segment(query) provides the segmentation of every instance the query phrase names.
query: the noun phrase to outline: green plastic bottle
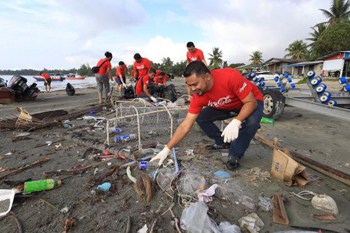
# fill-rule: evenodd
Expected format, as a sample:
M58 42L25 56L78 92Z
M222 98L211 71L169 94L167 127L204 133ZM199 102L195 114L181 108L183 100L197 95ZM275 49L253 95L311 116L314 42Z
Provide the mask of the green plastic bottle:
M25 182L24 185L24 193L27 194L34 192L42 191L51 189L57 187L59 187L62 183L62 181L60 180L56 180L56 181L52 179L44 179L46 180L31 181Z
M274 124L275 122L275 120L271 118L262 117L261 122L261 123Z

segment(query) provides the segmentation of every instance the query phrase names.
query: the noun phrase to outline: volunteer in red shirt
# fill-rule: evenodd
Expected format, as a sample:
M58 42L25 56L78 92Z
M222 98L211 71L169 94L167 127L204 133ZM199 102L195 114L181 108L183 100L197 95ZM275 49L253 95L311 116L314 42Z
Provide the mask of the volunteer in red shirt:
M156 92L153 81L156 72L155 69L151 68L148 73L148 74L140 78L139 79L136 84L136 90L135 92L137 97L140 98L150 98L152 102L157 102L157 99L152 95Z
M116 70L116 76L115 80L118 84L118 89L120 97L121 95L122 85L125 89L126 87L126 76L125 76L127 72L127 67L123 61L120 61Z
M137 81L140 77L141 78L148 74L148 72L152 67L152 63L146 58L140 57L142 56L138 53L137 52L134 56L135 61L133 67L134 72L134 76L133 76Z
M202 61L207 67L206 59L205 61L204 55L202 51L202 50L196 48L193 42L189 41L191 42L188 42L186 46L187 46L187 51L188 49L186 56L186 66L190 63L194 61ZM187 93L189 97L188 100L191 101L192 97L192 93L190 88L188 86L187 89Z
M96 80L97 84L98 94L99 104L102 104L102 99L103 101L102 94L103 90L105 91L106 95L106 101L107 103L110 97L110 87L109 80L113 81L111 73L111 65L110 61L112 60L112 53L111 53L107 51L105 54L105 58L100 59L97 64L98 65L95 65L100 67L98 72L95 75Z
M194 61L187 66L183 74L186 79L186 83L194 93L186 118L184 120L177 129L175 133L163 150L150 160L153 161L159 159L159 164L162 164L170 152L170 149L176 145L185 137L196 121L209 138L216 140L214 144L207 149L213 150L228 149L229 153L229 159L226 164L228 169L233 170L239 167L239 159L243 157L252 139L259 128L263 110L263 96L259 89L253 84L242 76L237 70L230 68L219 69L210 71L205 64L200 61ZM235 117L221 132L214 122L218 120L223 120Z
M44 80L44 84L46 92L50 92L51 90L51 83L52 79L51 76L44 72L42 72L41 71L40 76L42 76Z
M163 98L164 98L164 89L166 85L167 77L166 79L166 74L160 70L157 70L156 73L156 77L155 75L154 81L156 88L157 96Z

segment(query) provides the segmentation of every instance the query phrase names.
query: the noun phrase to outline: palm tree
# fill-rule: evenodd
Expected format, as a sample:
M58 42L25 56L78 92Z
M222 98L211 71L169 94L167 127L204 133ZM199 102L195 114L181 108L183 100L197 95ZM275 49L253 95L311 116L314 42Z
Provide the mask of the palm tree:
M290 58L294 60L300 60L307 59L308 57L309 52L307 49L307 44L305 43L301 40L297 40L295 41L289 45L289 47L284 50L288 53L285 56L285 58Z
M328 11L324 9L320 9L323 13L328 19L327 23L328 22L331 25L335 24L335 23L347 21L349 20L350 12L350 5L349 0L333 0L332 7L331 5L330 11Z
M214 46L212 54L209 54L210 58L209 56L209 62L210 60L209 66L211 69L215 69L220 68L223 62L222 57L222 53L223 55L222 51L218 50L220 49L215 47Z
M250 59L248 60L252 61L251 65L253 66L257 66L261 64L263 61L262 57L262 53L259 51L255 51L251 54L253 55L250 55Z
M313 47L315 43L323 32L324 32L326 28L326 24L324 23L320 23L318 24L313 27L310 28L314 31L311 33L310 34L312 37L305 39L310 41L312 42L308 45L308 46L312 48Z

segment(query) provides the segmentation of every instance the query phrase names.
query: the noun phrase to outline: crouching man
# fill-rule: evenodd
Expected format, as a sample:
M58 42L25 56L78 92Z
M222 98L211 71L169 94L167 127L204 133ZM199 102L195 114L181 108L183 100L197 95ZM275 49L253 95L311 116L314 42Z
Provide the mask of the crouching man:
M212 150L229 149L229 159L226 164L228 169L233 170L239 167L239 161L244 155L252 139L260 127L260 121L262 116L263 106L263 96L259 89L253 84L247 80L237 71L231 68L225 68L210 71L202 61L194 61L187 66L183 74L186 79L186 84L194 93L187 115L184 120L179 126L173 136L163 150L151 159L151 161L158 160L160 166L170 153L170 149L177 145L188 133L196 121L209 138L216 140L210 148ZM222 133L214 122L218 120L224 120L234 117L232 121L225 128Z

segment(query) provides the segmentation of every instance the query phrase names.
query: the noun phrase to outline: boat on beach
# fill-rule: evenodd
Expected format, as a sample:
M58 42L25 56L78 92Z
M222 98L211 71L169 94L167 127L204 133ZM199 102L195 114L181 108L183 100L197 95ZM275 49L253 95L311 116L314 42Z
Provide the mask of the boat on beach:
M51 77L51 81L62 81L66 78L60 75L53 75L49 74ZM33 78L37 81L44 81L44 78L43 77L39 75L40 76L33 76Z
M65 75L65 80L84 80L85 78L86 77L81 75L75 74L69 73L71 74Z

